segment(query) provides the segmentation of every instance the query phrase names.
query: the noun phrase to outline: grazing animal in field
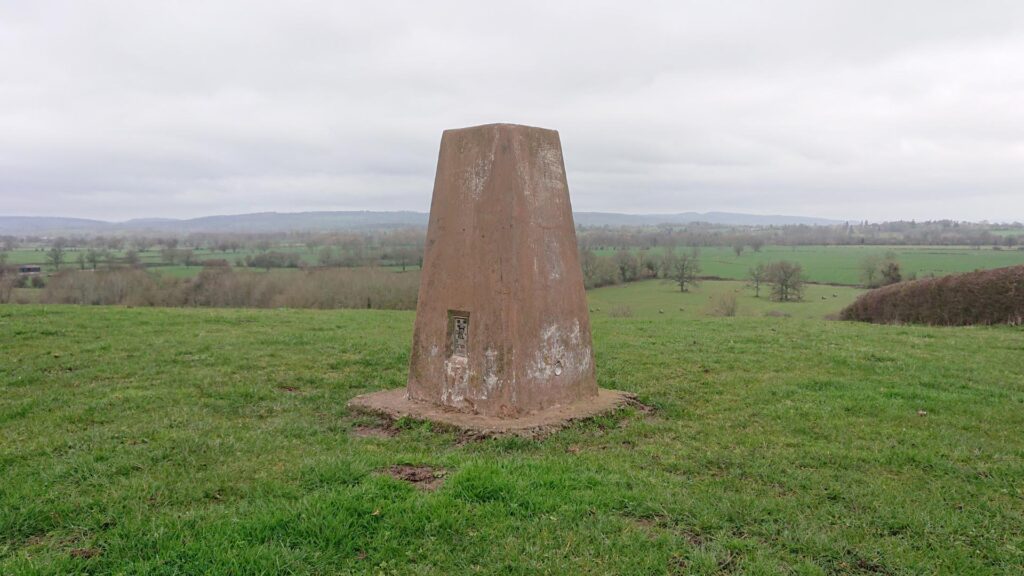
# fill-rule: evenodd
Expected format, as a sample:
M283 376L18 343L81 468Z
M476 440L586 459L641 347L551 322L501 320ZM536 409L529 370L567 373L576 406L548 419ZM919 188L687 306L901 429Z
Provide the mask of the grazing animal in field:
M664 314L664 310L663 309L659 309L659 314Z

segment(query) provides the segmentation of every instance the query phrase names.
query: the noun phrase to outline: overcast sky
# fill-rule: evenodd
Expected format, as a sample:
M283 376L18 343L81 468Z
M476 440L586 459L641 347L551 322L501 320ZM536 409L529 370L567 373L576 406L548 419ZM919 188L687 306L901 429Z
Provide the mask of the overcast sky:
M500 121L560 130L574 209L627 212L728 211L816 216L858 220L915 219L1024 220L1024 2L863 1L753 2L533 2L155 1L0 2L0 214L103 218L180 217L261 211L428 209L440 133L445 129Z

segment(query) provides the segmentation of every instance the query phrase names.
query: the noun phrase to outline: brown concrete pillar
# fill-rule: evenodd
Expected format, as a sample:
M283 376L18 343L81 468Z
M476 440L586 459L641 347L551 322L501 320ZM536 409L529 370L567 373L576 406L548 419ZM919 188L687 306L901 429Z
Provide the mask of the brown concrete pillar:
M490 416L513 417L597 396L588 312L559 135L556 131L510 124L493 124L443 132L437 167L417 311L407 391L410 399Z

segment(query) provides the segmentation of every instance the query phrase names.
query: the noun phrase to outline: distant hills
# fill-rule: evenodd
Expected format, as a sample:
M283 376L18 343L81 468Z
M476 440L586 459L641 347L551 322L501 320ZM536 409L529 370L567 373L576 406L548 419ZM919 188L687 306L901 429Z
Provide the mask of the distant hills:
M361 230L418 226L426 226L429 214L409 211L322 211L287 213L270 212L230 215L223 215L184 219L147 218L116 222L77 218L0 216L0 235L117 234L149 232L154 234L209 233L255 233L301 231ZM635 226L665 224L690 224L698 222L722 225L836 225L844 221L810 217L775 215L758 215L722 212L661 214L630 214L595 212L578 212L573 215L578 226Z

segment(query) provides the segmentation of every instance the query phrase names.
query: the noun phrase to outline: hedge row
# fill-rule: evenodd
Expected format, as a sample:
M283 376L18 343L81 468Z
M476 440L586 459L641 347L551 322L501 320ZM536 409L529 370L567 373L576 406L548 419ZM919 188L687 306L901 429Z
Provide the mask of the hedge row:
M840 317L844 320L864 321L878 323L912 323L949 326L1003 324L1024 325L1024 265L899 283L869 291L841 312Z

